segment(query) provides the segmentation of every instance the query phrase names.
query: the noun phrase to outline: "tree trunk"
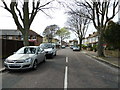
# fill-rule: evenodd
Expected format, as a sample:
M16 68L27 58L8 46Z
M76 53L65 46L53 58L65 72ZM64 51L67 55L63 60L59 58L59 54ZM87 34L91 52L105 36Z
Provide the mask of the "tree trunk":
M63 45L62 40L62 36L61 39L61 47Z
M28 6L29 8L29 4L28 0L25 2L24 1L23 9L23 13L24 21L23 19L24 32L23 30L24 34L23 33L24 41L24 46L28 46L29 44L28 39L28 35L30 27L29 22L29 10Z
M104 57L104 50L103 43L104 45L103 38L103 32L102 29L100 33L98 33L98 54L97 52L98 57Z
M82 46L82 40L79 36L79 40L80 50L81 52Z
M24 46L29 46L28 35L29 30L24 30L23 38L23 42Z

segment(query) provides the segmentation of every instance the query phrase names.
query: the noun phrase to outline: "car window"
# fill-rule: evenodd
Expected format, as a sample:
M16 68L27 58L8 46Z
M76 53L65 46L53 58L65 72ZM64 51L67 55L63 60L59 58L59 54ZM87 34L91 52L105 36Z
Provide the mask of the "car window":
M37 52L41 52L40 48L38 48Z
M40 47L44 49L51 48L55 47L51 44L49 43L43 43L45 44L41 44Z
M35 54L36 52L36 48L29 48L30 52L30 54Z
M18 54L35 54L36 52L36 48L32 47L25 47L20 49L15 53Z

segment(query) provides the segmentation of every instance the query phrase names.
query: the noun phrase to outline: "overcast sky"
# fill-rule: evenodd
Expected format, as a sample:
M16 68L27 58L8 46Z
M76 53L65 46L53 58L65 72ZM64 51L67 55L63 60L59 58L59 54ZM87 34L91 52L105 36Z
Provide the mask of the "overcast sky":
M65 24L67 20L67 15L65 13L65 9L60 7L59 9L55 9L55 10L51 12L47 12L54 18L50 18L44 14L40 12L38 13L34 20L30 29L36 32L41 35L42 35L42 33L46 27L50 25L55 24L62 28L63 27L67 25ZM16 29L16 26L10 13L4 9L0 7L0 29ZM88 30L87 35L87 37L89 33L90 34L95 31L96 31L92 24L91 24ZM119 21L118 20L118 15L116 15L116 17L114 19L115 22ZM76 38L75 35L71 35L71 38L69 39L74 39ZM2 4L0 0L0 5Z

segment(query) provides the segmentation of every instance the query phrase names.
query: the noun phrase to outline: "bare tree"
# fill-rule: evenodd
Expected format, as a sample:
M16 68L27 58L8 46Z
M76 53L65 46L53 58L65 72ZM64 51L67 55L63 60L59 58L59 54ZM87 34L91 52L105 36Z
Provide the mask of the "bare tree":
M79 40L80 50L81 50L82 45L82 41L85 36L88 29L89 23L90 23L90 19L80 16L82 15L80 14L84 12L85 14L84 10L78 10L80 11L76 10L70 9L72 10L67 13L70 15L70 16L67 22L71 31L75 32L75 33Z
M4 10L5 8L12 16L16 25L18 30L20 30L23 36L24 42L24 44L25 46L29 45L28 40L28 33L30 29L30 27L35 17L39 11L41 11L47 15L47 13L43 10L47 9L49 9L52 7L48 7L50 3L51 3L55 0L52 0L43 4L40 2L43 0L31 0L31 3L30 0L22 0L24 1L18 0L11 0L10 4L8 6L7 0L1 0L4 6ZM21 9L19 6L20 2L21 4Z
M105 29L108 22L115 17L115 16L118 12L117 5L118 7L118 0L101 0L103 1L97 0L91 0L89 1L85 0L85 2L81 2L76 0L76 5L81 8L82 6L84 9L89 14L84 14L84 13L81 15L92 20L93 23L95 28L97 29L98 33L98 56L102 57L102 56L104 57L103 49L104 51L103 44L103 33Z

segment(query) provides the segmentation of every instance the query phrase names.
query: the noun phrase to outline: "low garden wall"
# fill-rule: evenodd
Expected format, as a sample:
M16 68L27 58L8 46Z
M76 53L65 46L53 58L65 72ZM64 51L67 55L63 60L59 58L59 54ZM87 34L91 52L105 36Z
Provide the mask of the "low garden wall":
M115 57L120 57L120 51L118 50L104 50L105 55Z

